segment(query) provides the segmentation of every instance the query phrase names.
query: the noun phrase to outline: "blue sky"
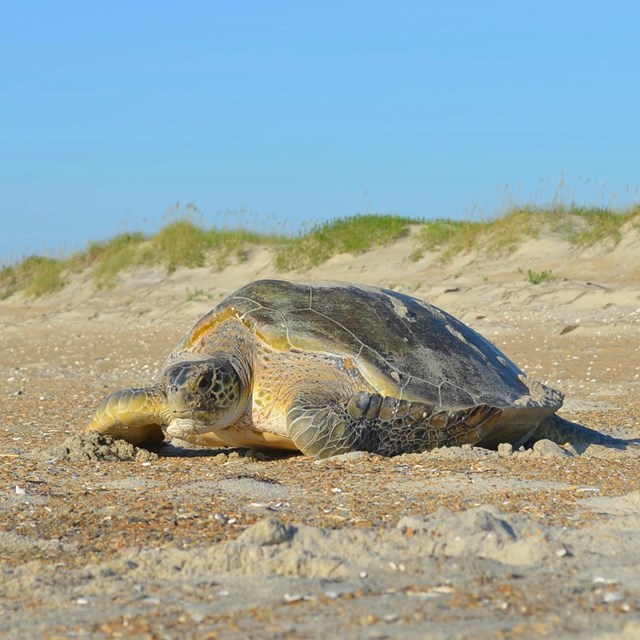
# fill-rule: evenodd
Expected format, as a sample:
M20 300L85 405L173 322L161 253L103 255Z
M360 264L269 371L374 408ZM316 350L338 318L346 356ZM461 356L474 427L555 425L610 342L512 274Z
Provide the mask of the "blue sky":
M0 261L16 260L29 253L68 251L130 229L154 230L167 220L166 211L175 203L196 202L207 224L234 224L234 215L219 213L247 209L253 222L272 228L276 221L292 232L306 223L368 211L422 217L474 217L492 215L505 201L504 186L516 200L549 200L562 179L566 198L591 204L624 204L639 198L632 193L640 181L640 2L481 2L330 2L58 1L0 3Z

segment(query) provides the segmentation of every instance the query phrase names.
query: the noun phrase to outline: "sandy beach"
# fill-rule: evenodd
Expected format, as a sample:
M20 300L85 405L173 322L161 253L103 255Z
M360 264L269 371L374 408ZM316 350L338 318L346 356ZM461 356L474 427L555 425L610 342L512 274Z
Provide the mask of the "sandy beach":
M115 389L149 383L157 377L170 350L195 321L229 293L253 279L268 277L346 280L396 289L444 308L487 337L532 376L566 393L562 416L626 441L640 440L640 234L631 226L617 245L578 250L555 236L530 239L508 257L466 253L443 263L435 252L410 262L410 238L360 256L338 255L308 273L275 273L268 249L255 248L220 272L213 267L167 272L160 268L123 272L113 289L97 290L89 273L75 274L63 291L33 299L16 294L0 302L0 636L18 638L533 638L640 638L640 447L612 448L592 446L582 453L548 443L523 451L452 448L388 459L359 452L318 462L302 457L223 449L206 451L171 442L153 453L79 436L100 399ZM551 270L557 279L532 285L527 271Z

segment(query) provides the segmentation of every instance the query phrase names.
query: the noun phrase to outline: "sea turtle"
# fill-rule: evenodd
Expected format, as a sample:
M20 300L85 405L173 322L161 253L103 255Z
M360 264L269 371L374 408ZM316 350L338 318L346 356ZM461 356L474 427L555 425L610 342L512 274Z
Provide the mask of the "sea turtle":
M154 443L168 436L200 444L297 450L316 459L360 449L384 455L418 452L442 446L467 444L495 447L503 441L518 446L532 439L550 438L555 441L603 442L608 437L555 416L563 401L563 394L527 377L510 359L483 337L447 312L407 295L385 289L338 282L310 283L263 279L246 285L218 304L187 333L169 357L159 382L151 387L117 391L103 400L88 428L136 444Z

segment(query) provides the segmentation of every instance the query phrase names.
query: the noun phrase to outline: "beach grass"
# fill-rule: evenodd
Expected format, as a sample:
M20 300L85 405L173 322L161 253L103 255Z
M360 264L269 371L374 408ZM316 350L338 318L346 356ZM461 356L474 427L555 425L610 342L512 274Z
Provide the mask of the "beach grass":
M409 258L419 260L428 252L438 251L440 260L446 261L458 254L475 250L488 255L499 255L511 252L527 240L538 238L544 233L555 234L575 247L584 249L599 243L605 243L614 246L622 240L622 228L631 222L640 227L640 206L636 205L620 211L603 207L585 207L555 204L547 206L513 206L506 214L485 221L463 221L440 219L425 222L418 230L415 237L415 247Z
M17 265L6 266L0 269L0 299L5 299L19 291L23 291L28 295L35 297L48 293L52 293L64 288L65 280L63 276L64 266L64 261L54 258L38 256L30 256Z
M242 260L245 256L245 250L251 246L264 245L270 246L284 240L277 235L254 232L246 229L206 229L190 220L178 220L162 228L143 248L139 256L139 264L147 266L163 265L170 274L180 267L195 268L211 265L220 270L227 266L233 257Z
M146 240L146 236L141 233L125 233L116 236L111 239L101 243L95 242L90 244L85 252L76 253L70 260L70 267L74 270L81 270L87 267L91 269L95 281L98 288L109 288L115 285L117 274L126 269L135 265L138 252L140 248Z
M558 280L558 276L551 270L547 270L537 271L528 269L526 275L527 279L530 283L535 285L540 284L544 282L550 282Z
M306 233L281 244L275 252L274 263L276 270L283 272L304 271L321 264L335 255L343 253L358 255L381 246L386 246L409 234L410 225L422 224L422 221L390 214L362 214L335 220L314 226Z
M121 234L105 241L90 243L86 249L62 258L30 256L18 263L0 268L0 300L19 292L35 297L59 291L75 273L90 272L98 289L116 286L119 274L128 269L160 266L170 274L177 269L206 267L220 271L233 261L244 261L252 248L265 247L271 251L275 271L303 273L342 253L358 255L409 237L412 247L406 257L418 261L428 253L436 254L439 260L446 261L459 254L472 251L498 256L510 253L527 240L549 234L557 236L581 250L600 244L613 247L622 240L624 226L640 229L640 205L635 205L622 209L554 204L547 206L526 205L513 206L501 215L486 220L418 219L390 214L364 214L341 218L313 226L309 231L293 236L277 233L261 233L245 228L206 228L190 215L170 221L153 236L139 232ZM546 281L551 276L532 272L526 276L533 283Z

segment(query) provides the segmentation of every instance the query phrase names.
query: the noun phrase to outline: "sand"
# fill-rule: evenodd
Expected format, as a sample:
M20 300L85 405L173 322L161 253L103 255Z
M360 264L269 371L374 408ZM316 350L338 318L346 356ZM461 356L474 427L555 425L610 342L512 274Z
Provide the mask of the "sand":
M116 388L148 383L156 377L168 352L195 320L228 293L254 278L275 276L267 250L256 249L221 273L209 268L166 273L158 269L123 274L113 290L96 291L89 274L78 274L61 293L32 300L15 297L0 302L0 636L21 638L118 637L155 638L531 638L640 638L640 449L590 447L581 455L547 441L525 451L454 448L387 459L359 452L322 461L233 450L201 450L175 441L152 453L102 438L78 436L100 398ZM363 256L338 256L309 273L284 276L346 280L392 287L438 304L480 331L534 376L566 393L563 416L622 439L640 439L640 238L630 229L620 245L577 252L552 236L529 242L512 255L497 259L471 253L443 265L434 254L410 263L408 240ZM532 286L525 277L527 270L552 269L560 279Z

